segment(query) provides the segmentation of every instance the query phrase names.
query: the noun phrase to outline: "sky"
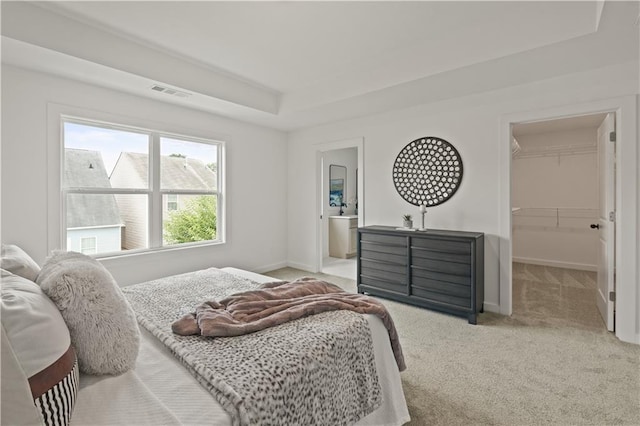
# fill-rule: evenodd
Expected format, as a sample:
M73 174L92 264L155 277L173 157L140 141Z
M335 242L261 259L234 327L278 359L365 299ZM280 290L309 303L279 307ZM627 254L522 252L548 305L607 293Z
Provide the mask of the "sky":
M144 134L85 125L68 122L64 122L64 140L65 148L73 148L99 151L102 155L106 171L109 176L118 159L121 152L148 153L148 136ZM184 141L162 137L161 142L161 155L180 154L184 155L188 158L193 158L201 160L206 164L216 162L217 150L215 145Z

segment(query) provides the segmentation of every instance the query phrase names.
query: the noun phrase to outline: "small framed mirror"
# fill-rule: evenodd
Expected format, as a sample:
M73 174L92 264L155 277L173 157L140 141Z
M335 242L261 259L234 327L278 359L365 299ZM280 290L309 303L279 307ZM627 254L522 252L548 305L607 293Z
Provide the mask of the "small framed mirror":
M346 188L347 170L345 166L331 164L329 167L329 206L334 207L340 207L342 203L346 203Z

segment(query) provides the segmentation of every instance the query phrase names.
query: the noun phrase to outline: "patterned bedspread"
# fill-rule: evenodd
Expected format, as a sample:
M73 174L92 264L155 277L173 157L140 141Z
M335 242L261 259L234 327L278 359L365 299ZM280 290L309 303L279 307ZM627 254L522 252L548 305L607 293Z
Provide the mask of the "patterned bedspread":
M381 391L375 366L371 333L364 315L348 311L333 311L307 317L246 335L224 338L213 338L198 336L180 336L172 333L171 324L193 309L194 305L208 299L218 300L237 292L252 290L259 286L254 282L214 268L161 279L123 288L125 294L136 312L139 323L165 344L229 414L234 425L346 425L353 424L373 411L381 404Z

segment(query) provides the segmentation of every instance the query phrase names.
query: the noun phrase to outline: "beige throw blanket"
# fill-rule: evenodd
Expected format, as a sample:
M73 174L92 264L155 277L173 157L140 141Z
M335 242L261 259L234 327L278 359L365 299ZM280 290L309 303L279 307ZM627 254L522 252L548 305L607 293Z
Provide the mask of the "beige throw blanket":
M401 347L393 320L383 304L369 296L350 293L333 284L311 278L302 278L291 282L283 281L263 284L259 289L234 294L220 301L207 301L196 307L195 312L186 315L172 324L172 332L181 335L200 335L210 337L229 337L247 334L297 319L327 311L348 310L364 314L372 314L381 318L389 334L391 345L399 370L402 371L406 368Z

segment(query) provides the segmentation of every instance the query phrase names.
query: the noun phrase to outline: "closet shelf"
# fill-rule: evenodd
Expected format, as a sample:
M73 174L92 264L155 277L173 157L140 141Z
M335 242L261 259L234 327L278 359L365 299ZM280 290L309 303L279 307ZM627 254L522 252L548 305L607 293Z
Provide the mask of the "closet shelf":
M556 207L518 207L516 208L512 208L512 213L514 216L533 217L549 217L570 218L574 218L597 219L598 215L598 209L580 208Z
M512 209L513 223L513 229L521 229L553 231L561 231L594 232L589 226L598 220L598 210L585 208L549 207L522 207Z
M512 225L513 232L521 230L530 231L534 231L538 232L543 231L565 233L576 233L593 234L594 230L589 228L588 226L582 227L558 226L552 226L530 225Z
M513 155L513 159L518 159L534 157L540 157L555 156L588 154L597 153L597 145L594 144L590 145L564 145L540 147L534 147L522 148Z

